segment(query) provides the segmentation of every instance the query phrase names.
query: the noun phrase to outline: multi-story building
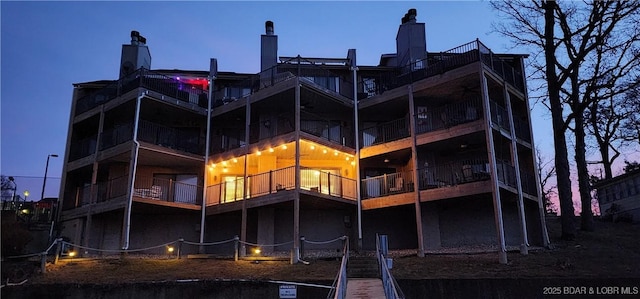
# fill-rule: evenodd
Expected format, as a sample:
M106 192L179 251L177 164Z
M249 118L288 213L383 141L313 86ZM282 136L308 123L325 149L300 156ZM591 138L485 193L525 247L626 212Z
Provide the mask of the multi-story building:
M640 169L635 169L610 179L601 180L594 184L601 214L605 217L611 217L611 221L619 221L640 222Z
M389 234L390 248L412 248L421 256L425 251L471 245L494 245L499 249L501 262L506 262L506 250L512 246L526 253L528 246L548 244L539 189L523 63L524 55L494 54L478 40L443 52L427 52L424 23L416 22L416 10L409 10L398 29L396 53L382 55L378 66L357 65L355 49L349 49L345 58L278 57L278 44L272 22L266 22L266 33L261 36L261 72L257 74L218 72L216 59L211 60L209 71L150 70L151 55L144 38L133 30L131 44L123 45L120 79L75 84L61 192L61 233L76 243L95 248L116 249L144 248L181 238L209 242L237 237L242 241L260 244L285 244L264 249L299 251L300 239L326 240L347 234L355 247L375 248L375 233Z

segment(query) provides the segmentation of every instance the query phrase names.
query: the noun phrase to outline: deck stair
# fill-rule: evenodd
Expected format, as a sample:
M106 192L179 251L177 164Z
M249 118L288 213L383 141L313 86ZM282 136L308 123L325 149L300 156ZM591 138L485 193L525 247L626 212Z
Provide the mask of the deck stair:
M379 266L376 257L357 256L353 256L349 258L347 266L347 278L380 278Z

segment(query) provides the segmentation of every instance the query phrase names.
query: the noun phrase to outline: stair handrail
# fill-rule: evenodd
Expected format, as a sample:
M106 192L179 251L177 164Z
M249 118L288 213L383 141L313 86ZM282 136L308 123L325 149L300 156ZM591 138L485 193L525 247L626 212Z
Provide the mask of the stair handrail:
M339 271L334 280L331 290L328 295L326 299L342 299L346 298L347 284L347 267L349 256L349 240L348 236L343 236L342 239L346 241L343 247L343 254Z
M381 242L380 240L381 236L377 234L376 237L376 256L378 260L383 287L385 294L386 299L405 299L405 297L399 286L397 282L391 273L388 267L387 263L387 259L383 253L381 249Z

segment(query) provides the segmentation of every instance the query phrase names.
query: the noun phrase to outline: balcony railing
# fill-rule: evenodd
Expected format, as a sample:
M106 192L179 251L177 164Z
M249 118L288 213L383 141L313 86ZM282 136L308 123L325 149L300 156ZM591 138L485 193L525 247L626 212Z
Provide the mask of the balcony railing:
M400 172L362 179L361 192L362 199L366 199L380 197L395 194L405 193L414 191L413 176L413 171L407 171L403 172Z
M359 99L368 98L376 95L381 94L385 91L429 77L441 74L447 71L455 69L474 62L480 61L494 71L519 90L524 92L524 81L523 74L510 65L494 53L478 40L471 42L440 53L429 53L426 59L416 61L399 68L391 68L387 71L372 75L363 76L363 80L358 83L360 92ZM407 60L404 56L400 60Z
M76 141L72 141L72 146L70 149L70 153L69 157L70 161L71 161L86 157L96 152L97 140L97 135L95 135L90 137L82 139Z
M517 187L516 182L515 167L508 162L503 160L497 160L497 173L498 181L508 186L515 188Z
M411 136L410 135L408 118L402 118L379 124L375 126L364 129L361 131L362 147L366 147L393 141Z
M122 176L103 182L98 182L97 185L97 202L102 202L107 201L111 199L127 195L129 185L128 176Z
M133 136L133 127L132 123L127 123L127 124L115 126L114 128L108 129L103 132L101 136L100 151L123 143L132 140Z
M204 146L200 142L200 133L199 129L193 130L169 127L143 120L141 120L139 125L138 134L138 140L162 146L168 148L176 149L182 151L197 154L204 154Z
M496 102L494 101L490 101L491 117L492 122L497 125L501 128L510 131L510 124L509 122L507 110Z
M353 147L353 133L347 127L343 126L341 121L326 119L308 112L301 112L301 131L305 132L341 145Z
M136 88L141 87L155 91L183 102L194 104L202 108L206 108L208 104L206 91L202 89L201 85L187 83L170 77L141 68L135 72L112 83L77 100L76 104L75 115L79 115L100 105L108 102Z
M514 115L514 126L516 137L527 142L531 142L531 140L529 122L524 118L517 116Z
M271 138L280 135L286 134L294 131L295 127L294 120L294 116L290 114L290 117L285 116L281 116L277 117L275 124L270 121L253 122L249 127L250 132L249 137L250 143L255 143L265 139ZM244 140L245 136L242 136L242 140Z
M489 164L487 159L469 159L465 160L455 161L426 167L419 170L419 189L421 190L446 187L478 181L489 180L491 176L490 175Z
M285 168L274 170L268 172L251 175L247 177L247 185L245 186L245 181L243 177L228 180L219 184L212 185L207 187L207 205L214 205L228 203L275 193L287 190L291 190L295 188L295 167L291 166ZM301 181L300 185L300 189L323 194L352 200L356 200L356 181L352 179L347 178L331 173L319 170L308 168L302 168L300 177ZM248 193L245 197L245 189Z
M183 183L174 180L148 177L137 177L135 182L134 197L155 199L160 201L186 203L200 205L202 196L202 187L196 185ZM92 203L103 202L127 195L129 190L129 181L127 176L123 176L106 181L98 182L95 186L93 195L91 192L92 186L90 185L75 188L74 193L65 193L65 198L73 198L75 203L73 207L81 207ZM68 205L64 206L68 208L73 206Z
M134 196L137 197L154 199L162 201L184 203L198 205L202 203L202 187L196 185L183 183L175 180L149 177L136 177L134 191Z
M521 170L520 174L522 190L525 193L535 196L537 196L537 185L535 176L532 174Z
M474 121L482 118L482 112L480 100L460 102L438 107L427 107L425 111L420 111L416 116L416 133L418 134L449 128L457 125Z

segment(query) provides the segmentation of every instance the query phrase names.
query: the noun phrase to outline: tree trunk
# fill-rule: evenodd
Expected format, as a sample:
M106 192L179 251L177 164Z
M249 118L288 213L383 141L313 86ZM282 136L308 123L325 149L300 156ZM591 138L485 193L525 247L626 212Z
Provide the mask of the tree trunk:
M580 195L582 210L580 220L581 218L581 230L586 231L594 231L594 225L593 214L591 204L592 199L591 196L591 191L589 179L589 175L586 161L586 157L584 123L584 118L582 114L576 112L574 121L575 123L575 135L576 139L575 152L575 157L578 176L579 191Z
M555 23L554 12L557 5L555 1L544 1L545 19L545 48L546 72L549 95L549 99L554 135L555 161L558 193L561 215L562 234L561 238L565 240L571 240L575 238L576 233L576 229L574 221L574 212L571 187L570 176L566 138L564 134L564 127L562 103L560 97L560 86L555 68L556 62L554 40L554 29Z

